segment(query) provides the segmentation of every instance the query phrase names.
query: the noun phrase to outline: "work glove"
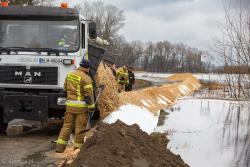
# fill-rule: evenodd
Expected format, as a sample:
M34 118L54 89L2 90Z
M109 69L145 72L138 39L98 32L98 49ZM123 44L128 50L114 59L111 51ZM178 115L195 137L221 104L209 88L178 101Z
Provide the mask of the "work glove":
M88 96L84 96L84 100L89 106L91 103L91 98Z

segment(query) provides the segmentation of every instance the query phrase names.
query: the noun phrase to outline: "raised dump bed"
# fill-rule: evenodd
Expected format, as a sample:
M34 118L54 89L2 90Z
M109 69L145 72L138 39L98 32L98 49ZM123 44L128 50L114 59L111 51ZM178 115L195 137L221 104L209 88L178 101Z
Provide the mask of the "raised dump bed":
M101 61L102 61L108 66L112 66L114 63L116 59L117 55L111 52L107 51L107 48L104 47L90 41L89 40L88 49L88 57L92 65L91 71L93 75L94 76L95 76L97 69Z

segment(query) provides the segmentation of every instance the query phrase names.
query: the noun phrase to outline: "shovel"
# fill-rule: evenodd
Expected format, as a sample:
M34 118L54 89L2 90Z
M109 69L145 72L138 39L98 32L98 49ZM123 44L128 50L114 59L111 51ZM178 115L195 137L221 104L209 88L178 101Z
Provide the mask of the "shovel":
M86 129L81 132L82 133L86 132L90 130L92 126L92 121L91 121L94 115L96 110L94 112L88 113L88 120L87 124ZM104 89L104 85L100 85L98 88L98 94L96 98L95 104L96 106L102 93Z

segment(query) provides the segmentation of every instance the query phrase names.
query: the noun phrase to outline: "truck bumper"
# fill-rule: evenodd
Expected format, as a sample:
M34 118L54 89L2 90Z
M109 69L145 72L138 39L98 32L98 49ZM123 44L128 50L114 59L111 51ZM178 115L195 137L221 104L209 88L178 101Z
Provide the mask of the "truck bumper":
M48 97L44 96L27 95L23 96L17 95L8 95L4 96L4 104L3 108L4 116L4 122L8 122L12 120L17 118L22 119L33 120L37 121L44 122L47 120L48 116Z
M46 122L48 118L52 117L56 115L63 115L63 114L65 110L65 105L59 105L58 102L58 98L66 97L65 96L64 92L58 93L41 93L36 95L32 94L28 94L23 92L19 92L1 91L0 94L0 106L3 110L3 119L5 123L7 123L12 120L15 119L20 119L33 120L42 122Z

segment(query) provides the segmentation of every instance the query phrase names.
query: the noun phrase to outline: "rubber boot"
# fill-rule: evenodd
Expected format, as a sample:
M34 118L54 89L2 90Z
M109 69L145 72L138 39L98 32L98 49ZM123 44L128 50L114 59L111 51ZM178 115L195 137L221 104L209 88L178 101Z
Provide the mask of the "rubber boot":
M56 146L56 151L57 153L61 153L64 152L64 151L66 147L66 145L60 144L57 143Z

